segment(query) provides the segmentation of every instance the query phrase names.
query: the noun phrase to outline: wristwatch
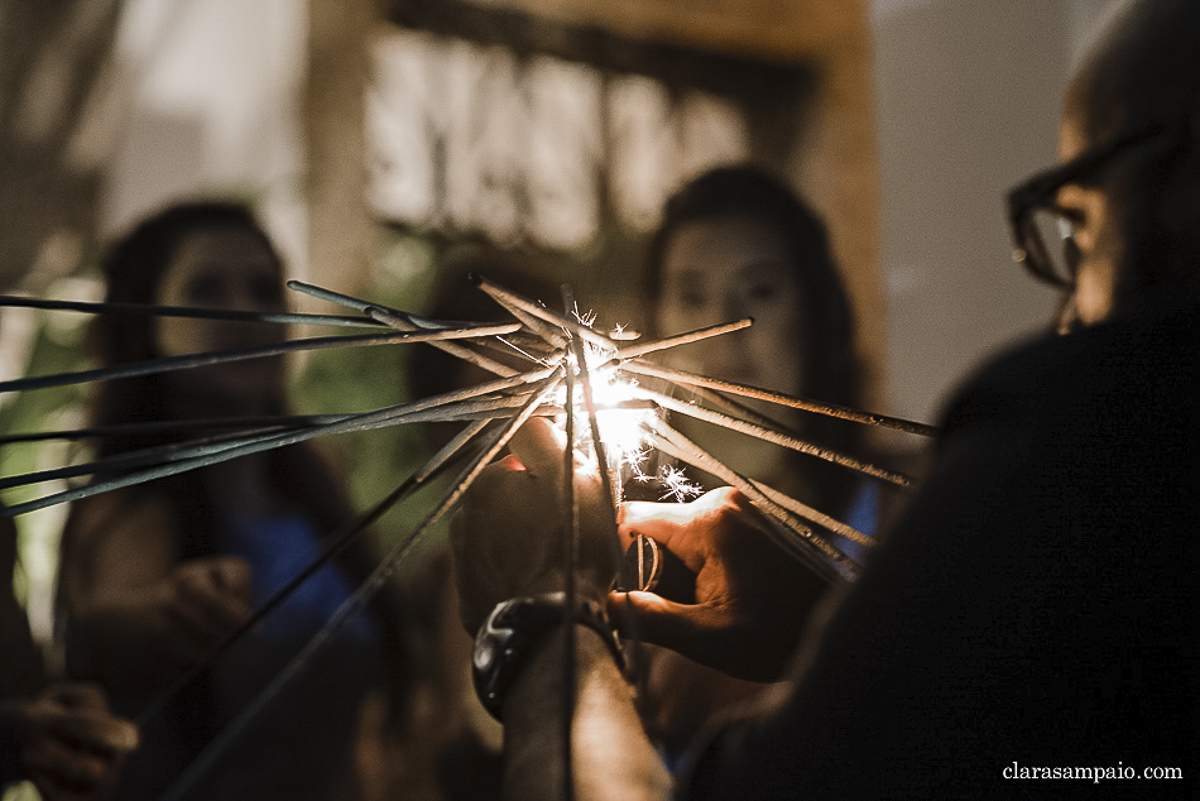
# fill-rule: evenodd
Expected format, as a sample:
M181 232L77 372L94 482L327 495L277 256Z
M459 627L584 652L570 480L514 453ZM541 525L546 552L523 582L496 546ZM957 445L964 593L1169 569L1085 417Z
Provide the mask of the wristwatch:
M503 702L524 658L544 636L563 626L567 598L563 591L506 600L497 605L476 635L472 661L473 684L480 701L492 716L500 721ZM571 619L596 630L602 637L623 671L625 663L618 636L609 623L602 605L596 601L579 599Z

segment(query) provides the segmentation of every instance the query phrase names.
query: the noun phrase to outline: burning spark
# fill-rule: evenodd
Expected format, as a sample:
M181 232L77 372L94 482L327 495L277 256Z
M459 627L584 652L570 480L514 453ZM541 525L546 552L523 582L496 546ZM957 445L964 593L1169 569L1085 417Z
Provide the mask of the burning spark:
M575 306L572 313L576 320L581 324L590 328L593 328L597 316L593 309L585 313L581 313L578 308L578 306Z
M659 478L667 490L658 500L663 501L670 499L676 502L681 503L700 495L702 491L698 485L690 481L683 471L671 465L662 465Z
M612 362L617 350L585 341L584 349L588 377L597 411L597 423L604 443L610 470L618 476L629 475L636 477L642 474L641 467L650 448L650 435L645 423L656 414L650 409L617 409L620 404L639 399L636 382L628 379ZM576 444L585 461L594 465L596 456L587 426L577 426L576 430L583 433L582 440ZM581 390L574 393L574 413L578 419L586 419L587 414ZM581 324L592 326L597 318L594 312L580 313L577 308L572 313ZM574 355L568 352L565 357L569 368L578 376L583 375L576 364ZM558 404L566 406L566 387L558 391ZM561 415L555 422L565 429L565 415Z
M630 341L639 339L641 335L638 331L632 329L628 329L624 324L616 324L609 333L608 338L619 341Z

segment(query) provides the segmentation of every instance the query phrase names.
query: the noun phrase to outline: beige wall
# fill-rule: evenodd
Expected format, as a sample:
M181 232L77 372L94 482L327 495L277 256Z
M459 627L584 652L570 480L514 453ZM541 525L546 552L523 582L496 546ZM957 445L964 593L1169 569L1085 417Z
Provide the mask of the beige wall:
M1054 293L1025 276L1013 262L1003 211L1005 189L1054 161L1059 98L1067 76L1071 55L1103 4L1102 0L1000 0L992 3L957 0L873 0L884 280L887 306L887 360L893 413L931 420L945 396L965 374L996 348L1043 328L1053 311Z

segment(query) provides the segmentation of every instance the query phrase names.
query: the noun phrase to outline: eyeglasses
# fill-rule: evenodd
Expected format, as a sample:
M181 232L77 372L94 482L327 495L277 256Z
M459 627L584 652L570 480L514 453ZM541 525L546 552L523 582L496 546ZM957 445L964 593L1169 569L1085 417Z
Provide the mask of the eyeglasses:
M1056 205L1058 190L1065 185L1097 173L1122 151L1176 130L1176 124L1157 124L1090 148L1068 162L1035 175L1009 192L1007 200L1008 220L1015 248L1012 259L1021 263L1035 278L1063 289L1073 289L1079 254L1073 238L1074 226L1078 221L1071 212Z

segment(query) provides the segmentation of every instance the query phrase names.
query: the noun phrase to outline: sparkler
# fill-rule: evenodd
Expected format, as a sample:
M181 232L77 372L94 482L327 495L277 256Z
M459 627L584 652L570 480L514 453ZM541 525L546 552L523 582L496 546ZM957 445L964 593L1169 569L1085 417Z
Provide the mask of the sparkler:
M873 539L802 502L731 469L665 423L666 411L695 417L740 433L817 457L894 486L909 487L911 478L814 445L727 396L736 396L925 436L935 433L933 427L660 367L643 357L745 328L753 321L738 320L650 342L628 344L633 335L599 333L588 316L558 313L482 277L474 282L517 320L507 325L447 324L301 282L289 282L289 288L358 312L354 315L273 315L126 304L93 304L0 297L0 304L97 313L192 316L274 323L301 323L392 329L386 333L295 340L271 347L195 355L0 383L0 391L30 390L67 383L120 378L314 348L426 342L499 376L477 386L397 406L362 413L225 421L226 432L152 448L107 460L0 479L0 488L117 470L128 472L11 507L8 514L21 513L327 435L419 422L458 420L467 424L455 440L366 515L334 535L329 546L251 618L258 621L373 521L461 454L475 448L475 455L422 523L396 546L287 667L214 739L165 797L182 798L253 717L292 679L350 616L377 593L427 530L450 510L523 422L533 415L550 415L567 435L564 494L568 561L574 560L579 510L572 483L575 470L595 470L612 505L606 515L614 548L621 552L615 530L624 474L645 480L640 467L652 449L700 468L741 489L766 516L769 535L786 551L831 581L853 580L858 567L816 529L832 532L871 548ZM667 496L680 500L698 491L678 468L668 464L660 475ZM174 693L206 668L252 625L240 626L168 692ZM499 347L522 354L534 367L523 373L484 354ZM114 432L104 428L69 432L18 434L7 440L103 436ZM145 425L188 431L222 426L218 420ZM660 393L638 385L639 376L665 381L671 389ZM705 404L680 402L669 392L683 389ZM536 345L526 349L508 340L509 335L530 338ZM165 697L146 710L150 716L166 705ZM565 309L575 309L569 289L564 289Z

